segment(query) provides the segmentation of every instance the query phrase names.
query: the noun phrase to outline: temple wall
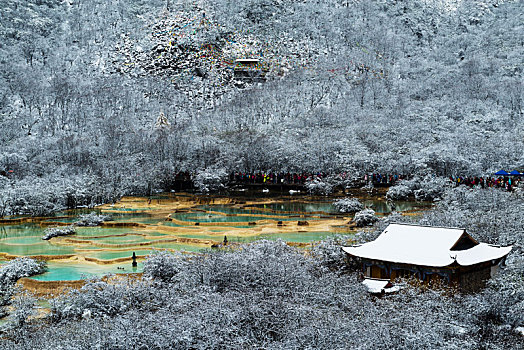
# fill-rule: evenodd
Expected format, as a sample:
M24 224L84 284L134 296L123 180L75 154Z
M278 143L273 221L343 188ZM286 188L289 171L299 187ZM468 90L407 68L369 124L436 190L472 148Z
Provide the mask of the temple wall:
M486 282L491 276L491 266L488 266L483 267L479 267L476 269L466 272L462 272L460 276L460 287L461 291L468 293L472 293L478 291L485 286Z
M372 261L364 259L362 267L363 274L367 277L393 280L399 277L407 277L414 276L424 282L434 283L440 281L446 284L458 286L461 291L467 293L477 292L485 286L487 280L491 278L492 274L497 270L497 265L493 268L489 262L479 266L461 267L455 269L443 268L431 268L412 265L394 264L378 261Z

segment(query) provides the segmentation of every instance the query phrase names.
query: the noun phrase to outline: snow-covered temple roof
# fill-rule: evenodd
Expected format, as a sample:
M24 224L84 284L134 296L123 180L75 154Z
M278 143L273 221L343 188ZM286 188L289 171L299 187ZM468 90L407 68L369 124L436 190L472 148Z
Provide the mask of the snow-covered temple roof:
M499 247L483 243L478 243L469 236L464 229L434 227L400 224L390 224L380 235L376 240L360 245L342 248L345 252L353 256L375 260L398 263L434 267L443 267L456 263L463 266L468 266L495 259L503 258L511 251L512 247ZM461 251L458 246L465 240L471 245Z

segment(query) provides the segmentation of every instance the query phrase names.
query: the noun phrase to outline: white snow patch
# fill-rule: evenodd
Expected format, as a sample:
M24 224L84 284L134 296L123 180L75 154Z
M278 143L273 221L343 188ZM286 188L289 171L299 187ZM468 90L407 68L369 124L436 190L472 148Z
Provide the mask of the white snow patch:
M524 336L524 326L519 327L515 328L515 332L519 333L522 336Z
M362 283L367 289L369 293L375 294L383 292L387 294L401 290L399 286L395 286L388 280L383 279L365 278L363 282Z

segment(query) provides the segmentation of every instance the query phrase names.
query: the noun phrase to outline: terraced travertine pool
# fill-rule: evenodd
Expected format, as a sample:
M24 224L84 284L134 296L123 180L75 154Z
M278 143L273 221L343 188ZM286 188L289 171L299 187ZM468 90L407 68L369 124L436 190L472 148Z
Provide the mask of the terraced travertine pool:
M338 213L330 200L316 200L309 197L242 200L236 198L167 194L153 199L134 197L126 197L114 205L104 205L91 210L75 210L57 213L53 217L36 219L29 222L0 225L0 256L5 259L20 256L32 256L48 261L49 271L33 278L39 280L72 280L111 273L142 272L142 263L133 269L131 265L131 258L134 253L141 259L157 250L179 251L197 253L219 244L227 237L228 244L247 243L260 239L281 240L300 246L306 246L335 234L353 232L350 223L352 215ZM47 242L41 239L46 227L75 223L79 214L86 213L94 211L112 216L112 220L98 227L77 227L74 235L53 238ZM364 199L364 204L371 206L381 215L387 215L391 210L391 204L375 199ZM411 202L399 202L394 204L397 211L421 210L427 207L429 203Z

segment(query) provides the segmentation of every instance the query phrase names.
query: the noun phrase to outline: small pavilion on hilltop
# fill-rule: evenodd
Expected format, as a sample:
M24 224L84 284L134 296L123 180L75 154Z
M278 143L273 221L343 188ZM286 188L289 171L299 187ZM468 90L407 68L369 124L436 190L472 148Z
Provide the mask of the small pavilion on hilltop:
M469 235L465 229L436 227L401 224L390 224L380 235L376 240L359 245L342 248L350 257L361 260L363 273L366 278L380 279L392 281L401 277L414 277L427 283L438 281L458 287L462 292L476 292L485 285L486 280L493 276L504 262L512 247L501 247L478 242Z
M244 58L240 59L235 59L234 74L235 79L243 81L256 82L264 82L266 79L267 67L257 58Z

